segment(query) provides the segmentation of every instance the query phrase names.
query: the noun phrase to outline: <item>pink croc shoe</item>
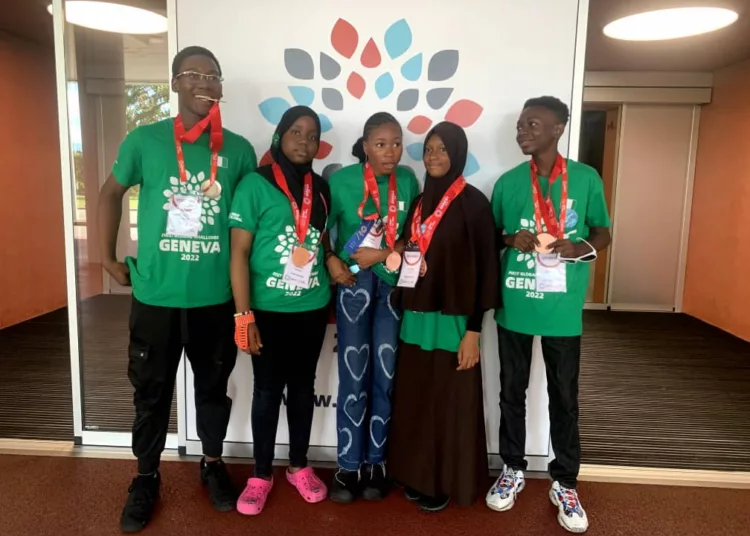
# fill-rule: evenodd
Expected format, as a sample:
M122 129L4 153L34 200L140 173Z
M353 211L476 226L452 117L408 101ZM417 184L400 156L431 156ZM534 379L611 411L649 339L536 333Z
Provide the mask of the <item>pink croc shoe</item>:
M253 477L248 479L246 487L240 496L237 502L237 511L242 514L251 516L260 514L264 507L268 496L273 486L273 480L267 480Z
M303 498L309 503L317 503L323 501L327 496L327 486L317 477L312 468L306 467L295 473L290 473L287 469L286 474L287 480L294 486Z

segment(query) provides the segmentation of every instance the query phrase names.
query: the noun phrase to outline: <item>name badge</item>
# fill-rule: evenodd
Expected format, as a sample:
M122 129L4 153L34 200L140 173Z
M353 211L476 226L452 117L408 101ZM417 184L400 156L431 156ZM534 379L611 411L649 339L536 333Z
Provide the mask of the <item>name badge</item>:
M170 235L193 238L197 237L202 227L200 219L202 210L202 197L194 195L178 194L174 194L169 202L166 233Z
M419 249L415 246L407 246L403 253L403 259L399 279L397 285L398 287L409 288L414 288L419 280L421 267L423 258Z
M343 248L350 256L361 247L367 247L377 249L381 249L383 236L383 226L380 220L363 220L358 229L349 239Z
M295 258L295 252L299 258L299 253L298 249L304 249L297 246L292 246L291 253L285 266L282 278L284 282L299 288L306 289L310 288L312 270L316 256L317 250L312 251L304 250L308 256L307 262L298 266L299 265L291 260Z
M549 253L547 254L537 254L536 265L536 291L542 293L567 293L566 265L560 259L559 254L555 253Z

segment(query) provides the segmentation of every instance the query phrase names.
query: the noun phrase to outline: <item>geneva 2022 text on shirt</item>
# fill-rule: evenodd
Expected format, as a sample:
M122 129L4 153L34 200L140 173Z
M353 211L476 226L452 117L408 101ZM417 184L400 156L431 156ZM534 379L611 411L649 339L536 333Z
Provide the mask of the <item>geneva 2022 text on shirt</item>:
M536 291L535 271L536 253L524 253L512 248L507 248L502 255L501 270L502 306L496 312L495 318L498 324L511 331L542 336L579 336L582 332L582 314L592 265L588 263L566 264L567 293L542 293ZM565 227L565 237L574 242L588 238L590 227L610 227L610 221L604 196L602 180L594 169L582 163L568 160L568 206ZM494 187L491 202L496 224L506 234L514 234L524 229L537 234L531 184L530 163L526 162L502 175ZM559 218L562 180L559 176L552 184L550 198ZM539 178L542 195L546 197L550 186L549 178Z
M138 127L126 137L120 148L113 170L116 180L125 187L139 186L138 221L138 252L136 258L127 258L135 299L148 305L179 308L203 307L228 302L232 297L229 273L230 258L228 216L235 188L242 177L255 170L257 163L254 149L246 139L224 128L223 147L220 151L216 181L221 185L221 194L215 198L200 195L200 185L210 177L211 161L208 133L203 133L195 143L183 143L187 182L181 184L174 138L174 123L171 118L152 124ZM195 237L176 236L167 232L168 215L174 197L194 194L201 203L200 230Z
M330 299L330 280L325 266L323 249L321 242L322 232L310 224L303 246L309 251L316 251L316 257L312 269L309 288L300 288L285 282L283 278L285 266L291 259L292 246L296 245L295 222L291 205L286 195L262 176L254 172L242 180L235 193L228 226L244 229L254 235L249 261L250 283L250 294L253 308L257 310L288 313L309 311L326 307Z
M335 253L345 262L352 264L343 246L359 228L361 223L357 209L364 198L364 169L362 164L353 164L342 169L333 174L329 181L332 203L329 226L338 225L335 243ZM397 165L396 170L398 224L396 232L397 239L401 234L412 200L419 195L419 184L414 174L407 168ZM382 212L386 212L388 207L388 195L389 175L376 177ZM388 272L382 263L373 266L372 271L382 280L392 286L396 285L398 274ZM375 204L369 195L363 210L364 217L377 213Z

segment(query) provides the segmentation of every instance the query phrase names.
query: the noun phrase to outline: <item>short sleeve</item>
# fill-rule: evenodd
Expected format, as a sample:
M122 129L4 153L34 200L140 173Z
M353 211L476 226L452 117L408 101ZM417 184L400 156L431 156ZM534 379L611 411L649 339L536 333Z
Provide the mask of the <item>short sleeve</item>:
M491 196L490 204L496 228L504 230L502 208L502 195L503 177L501 176L495 183Z
M420 184L416 176L412 172L411 177L411 186L412 192L411 199L414 199L421 194L421 190Z
M142 184L143 180L142 165L142 155L141 128L138 127L126 136L119 148L117 158L113 166L112 173L118 183L127 188Z
M587 206L587 212L585 216L585 222L590 227L611 227L611 222L604 193L602 180L596 172L592 170L591 175L589 191L589 198Z
M263 179L254 172L242 178L235 192L229 216L229 227L243 229L254 234L257 232L258 227L261 214L259 208L258 191L259 181Z

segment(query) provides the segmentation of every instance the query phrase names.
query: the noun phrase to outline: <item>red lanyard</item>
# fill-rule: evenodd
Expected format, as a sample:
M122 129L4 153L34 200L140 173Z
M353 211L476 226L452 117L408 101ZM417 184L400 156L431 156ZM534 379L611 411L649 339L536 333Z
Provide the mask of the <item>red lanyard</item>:
M373 220L382 217L380 196L376 178L374 172L369 163L366 163L364 170L364 197L358 208L358 215L360 219L368 220ZM388 200L388 218L386 225L385 239L389 248L393 249L396 241L396 234L398 222L397 209L397 184L395 172L392 172L389 177ZM377 213L363 217L363 211L369 195L372 199L376 207Z
M209 184L206 189L214 184L216 180L218 165L218 154L223 145L223 132L220 112L217 102L210 110L207 116L197 123L187 132L179 114L174 120L174 132L177 157L181 183L187 183L187 177L182 142L194 143L210 124L211 128L210 135L211 167Z
M559 239L564 239L564 233L567 210L568 190L568 181L567 162L562 156L558 154L556 162L550 175L550 182L546 198L543 198L538 178L538 168L535 162L531 160L531 178L537 235L543 233L542 224L543 219L548 233ZM559 213L560 217L559 221L556 219L554 207L551 201L551 195L552 185L559 174L562 175L562 184L561 203ZM545 210L542 212L542 204L544 204Z
M272 169L276 182L289 199L293 213L295 224L295 230L299 245L304 243L309 227L312 212L313 182L311 172L306 173L304 177L302 207L301 211L289 189L287 181L279 165L274 162Z
M463 190L467 184L463 176L459 176L451 185L441 199L438 205L431 215L424 221L425 229L423 233L422 228L422 198L415 210L413 217L411 226L412 240L417 243L422 255L426 254L438 225L452 203Z

